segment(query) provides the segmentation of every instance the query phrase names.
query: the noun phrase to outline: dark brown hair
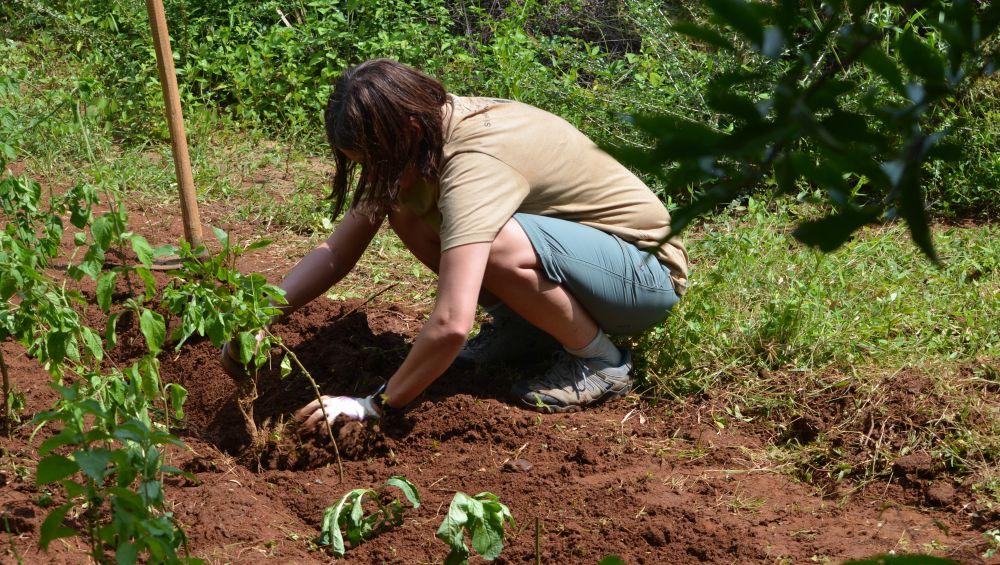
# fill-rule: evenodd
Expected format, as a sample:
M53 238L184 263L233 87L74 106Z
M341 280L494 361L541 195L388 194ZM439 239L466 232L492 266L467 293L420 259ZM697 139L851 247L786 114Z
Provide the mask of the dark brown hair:
M350 206L373 218L379 218L387 212L391 203L398 195L401 179L407 166L412 164L423 178L433 179L439 176L443 142L442 106L447 102L447 92L439 81L416 69L392 60L378 59L368 61L348 70L339 78L329 99L325 114L325 125L328 140L335 154L336 165L330 198L334 201L333 212L335 217L343 211L357 164L348 158L344 149L361 156L361 169Z

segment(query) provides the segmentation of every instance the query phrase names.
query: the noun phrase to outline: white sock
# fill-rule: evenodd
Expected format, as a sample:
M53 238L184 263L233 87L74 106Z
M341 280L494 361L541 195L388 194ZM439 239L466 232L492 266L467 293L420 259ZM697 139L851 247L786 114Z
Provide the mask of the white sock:
M607 366L616 367L620 365L622 360L622 353L611 341L602 330L598 328L597 334L589 344L580 349L572 349L566 348L567 352L574 356L589 360L595 360L607 364Z

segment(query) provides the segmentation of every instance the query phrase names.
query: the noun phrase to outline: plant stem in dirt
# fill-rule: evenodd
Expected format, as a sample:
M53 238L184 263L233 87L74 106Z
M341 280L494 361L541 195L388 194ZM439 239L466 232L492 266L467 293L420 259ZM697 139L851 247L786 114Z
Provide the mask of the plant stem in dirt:
M535 565L541 565L540 544L540 520L536 515L535 522Z
M263 441L256 426L253 415L254 404L258 397L258 391L256 383L255 376L246 383L241 383L238 385L237 398L237 406L244 418L246 427L249 434L255 444L259 441Z
M3 427L4 433L9 434L11 430L14 417L12 408L10 405L10 387L8 369L2 351L0 351L0 375L2 375L3 413Z
M333 446L338 467L339 479L342 483L344 479L344 474L342 460L340 454L339 448L324 406L322 400L322 396L319 388L315 380L296 355L283 343L279 340L276 340L281 349L291 358L307 378L311 385L318 401L323 415L323 421L331 442Z

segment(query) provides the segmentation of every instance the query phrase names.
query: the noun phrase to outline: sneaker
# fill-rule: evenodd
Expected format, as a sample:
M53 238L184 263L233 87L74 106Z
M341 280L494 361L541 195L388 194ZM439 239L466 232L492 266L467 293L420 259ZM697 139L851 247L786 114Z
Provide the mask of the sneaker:
M625 351L621 366L600 368L591 365L588 361L564 352L558 353L555 362L544 375L539 378L520 382L514 385L513 394L523 406L541 412L575 412L586 406L591 406L610 399L625 396L632 388L632 380L630 375L632 368L630 353Z
M468 340L459 353L456 362L461 365L522 365L540 361L559 348L558 342L548 334L527 322L506 308L502 308L493 315L492 321L481 325L479 333L473 338Z

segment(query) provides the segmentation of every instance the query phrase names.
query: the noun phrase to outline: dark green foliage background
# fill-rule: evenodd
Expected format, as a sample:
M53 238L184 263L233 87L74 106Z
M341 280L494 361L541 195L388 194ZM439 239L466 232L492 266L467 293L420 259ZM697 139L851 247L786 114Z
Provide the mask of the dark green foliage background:
M214 111L241 124L323 151L321 111L333 81L345 67L375 57L390 57L422 68L443 80L454 93L508 97L531 103L564 116L603 145L649 145L649 141L621 118L631 114L664 114L696 119L724 131L733 125L710 108L702 93L711 76L752 66L753 61L698 44L670 28L680 21L704 22L707 16L700 2L639 0L496 1L492 0L296 0L268 1L226 0L165 0L186 111ZM144 3L138 0L11 0L0 5L0 36L47 46L37 57L69 54L94 81L95 95L107 100L101 116L121 140L139 142L151 135L166 137L159 89ZM1000 102L996 77L979 83L964 99L952 100L940 122L957 124L954 135L966 148L962 161L932 164L927 172L928 201L938 218L995 218L1000 210ZM692 194L685 190L661 194L670 205L687 202ZM857 76L876 88L879 82L872 76Z

